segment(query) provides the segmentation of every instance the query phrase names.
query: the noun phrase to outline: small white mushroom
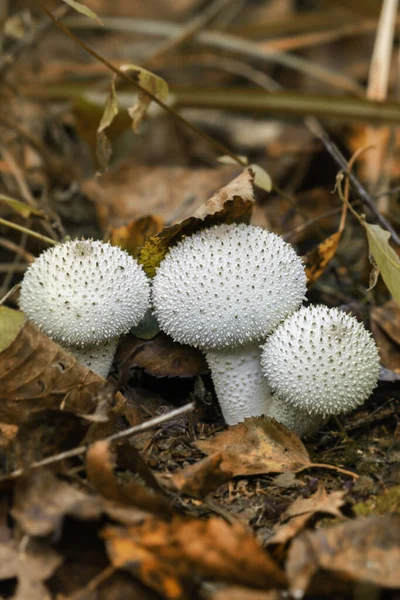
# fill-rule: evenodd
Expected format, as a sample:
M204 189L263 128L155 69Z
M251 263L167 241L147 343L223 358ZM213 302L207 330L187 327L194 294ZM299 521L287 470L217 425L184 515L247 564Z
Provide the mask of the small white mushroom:
M75 240L54 246L41 254L27 270L21 284L20 305L27 318L47 335L65 347L92 369L95 364L103 376L106 370L106 364L111 365L116 346L116 339L140 322L149 306L150 300L150 288L148 280L141 266L129 254L117 247L100 241L86 240ZM107 359L104 353L107 347Z
M82 364L94 372L105 378L106 378L110 371L119 339L120 338L116 337L97 345L93 345L81 347L75 346L63 346L69 352Z
M184 239L171 249L159 267L153 281L153 298L155 313L161 328L176 341L203 349L206 355L224 418L230 426L249 416L259 416L267 411L271 398L270 390L261 373L259 343L289 314L300 306L306 290L306 278L302 262L292 247L275 234L261 228L243 224L223 225L204 229Z
M310 427L319 419L332 415L349 412L365 401L371 394L377 383L379 372L379 356L377 347L370 333L353 317L337 309L324 306L312 306L302 308L287 318L269 337L262 351L261 364L266 377L275 395L273 406L275 418L294 430L293 424L299 415L310 415ZM303 434L307 432L308 426L304 421L300 428ZM282 401L282 409L275 408Z

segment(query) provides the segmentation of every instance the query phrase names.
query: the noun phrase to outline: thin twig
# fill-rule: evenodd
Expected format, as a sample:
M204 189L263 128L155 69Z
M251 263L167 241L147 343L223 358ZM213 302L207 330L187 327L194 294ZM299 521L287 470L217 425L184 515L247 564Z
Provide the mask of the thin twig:
M119 432L101 440L102 441L110 442L127 438L142 432L149 430L175 418L191 412L195 409L195 402L191 402L179 408L171 411L167 414L156 417L148 421ZM69 458L85 454L90 446L97 442L78 447L33 463L27 467L18 469L0 478L0 481L12 478L17 478L24 474L26 471L57 463Z
M336 162L347 175L354 191L357 196L371 211L375 216L377 221L391 234L393 241L400 246L400 238L391 224L378 210L371 195L367 191L353 172L348 170L347 161L334 142L330 138L318 121L313 117L308 117L305 121L311 132L322 141L325 147Z
M213 48L251 57L264 63L275 63L308 75L335 87L357 95L364 95L364 88L353 80L339 73L320 66L304 58L275 50L262 49L258 44L234 35L213 31L198 32L194 41ZM172 23L139 19L106 17L102 20L105 27L111 27L116 30L166 36L172 35L180 30L180 26ZM68 19L68 23L73 27L84 27L97 28L96 22L92 21L88 25L87 18L84 22L80 17L73 17Z
M245 160L233 152L223 144L211 137L192 123L188 121L172 108L163 102L154 94L144 87L126 72L120 70L100 55L84 42L72 33L69 28L62 23L42 4L41 0L35 0L38 4L60 30L74 41L88 53L107 67L120 78L132 84L140 91L149 97L169 114L178 120L195 133L204 139L221 154L227 154L236 162L244 167L248 166Z

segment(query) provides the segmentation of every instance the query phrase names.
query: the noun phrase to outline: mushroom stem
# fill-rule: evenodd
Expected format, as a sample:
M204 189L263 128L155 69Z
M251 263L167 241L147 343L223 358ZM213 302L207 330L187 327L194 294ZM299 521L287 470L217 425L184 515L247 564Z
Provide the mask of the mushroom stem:
M119 337L115 337L101 344L81 347L75 346L63 346L66 350L76 358L78 362L104 378L107 377L111 368L118 342Z
M258 343L220 350L210 350L205 353L208 364L210 368L215 389L224 419L228 425L234 425L249 417L267 414L272 399L270 387L262 373L260 361L261 351Z

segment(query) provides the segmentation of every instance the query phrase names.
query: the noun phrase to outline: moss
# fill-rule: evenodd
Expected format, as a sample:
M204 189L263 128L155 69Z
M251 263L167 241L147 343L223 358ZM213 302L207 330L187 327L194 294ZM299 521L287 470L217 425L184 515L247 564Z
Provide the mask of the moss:
M372 496L365 502L356 503L353 507L354 512L358 516L368 516L374 514L374 515L390 513L400 513L400 486L396 486L389 489L383 494L379 496Z

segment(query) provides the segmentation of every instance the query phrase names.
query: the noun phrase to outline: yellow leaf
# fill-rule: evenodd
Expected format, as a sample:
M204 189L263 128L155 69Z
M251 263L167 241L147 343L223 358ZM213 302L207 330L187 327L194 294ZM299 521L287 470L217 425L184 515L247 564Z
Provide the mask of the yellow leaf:
M103 25L102 21L100 19L97 14L87 7L79 2L75 0L63 0L64 2L73 8L78 12L94 20L95 20L102 25Z
M362 220L362 224L366 231L370 253L373 258L373 264L377 266L386 285L396 303L400 305L400 258L389 244L390 233L379 226L370 224Z
M124 65L119 68L124 72L130 72L131 77L133 75L140 85L154 95L159 100L163 102L167 99L169 92L168 85L166 81L160 77L145 69L135 65ZM138 95L136 103L127 110L132 120L132 126L135 133L138 131L138 128L145 117L152 100L148 95L140 91Z
M115 86L115 75L112 79L111 84L110 91L106 101L103 114L97 130L97 143L96 154L101 168L106 169L108 166L112 153L112 149L110 141L105 133L105 129L109 127L118 113L118 103Z
M258 187L268 192L270 192L272 188L272 181L270 176L267 171L257 164L253 163L254 164L249 165L254 173L254 184Z
M20 214L22 217L27 218L32 214L40 216L42 215L42 212L30 206L25 203L2 194L0 194L0 202L4 202L6 204L11 208Z

